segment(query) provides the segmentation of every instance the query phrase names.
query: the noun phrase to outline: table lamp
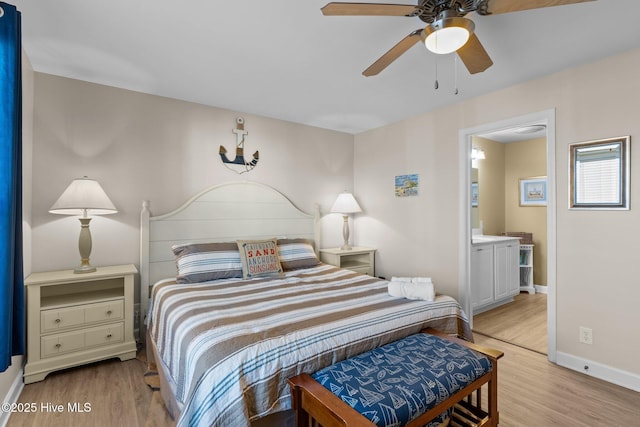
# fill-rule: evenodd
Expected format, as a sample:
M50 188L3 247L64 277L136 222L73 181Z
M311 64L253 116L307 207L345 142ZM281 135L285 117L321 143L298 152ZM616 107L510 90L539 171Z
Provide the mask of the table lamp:
M347 192L344 192L339 195L331 209L331 213L342 213L344 221L343 228L344 245L339 249L346 250L351 250L352 248L349 244L349 214L363 212L352 194Z
M101 215L117 213L117 210L103 189L97 181L90 179L86 177L74 179L71 183L49 210L49 212L54 214L75 215L80 215L81 229L79 239L79 250L81 258L81 265L74 270L74 273L87 273L96 271L96 268L91 266L89 260L92 247L92 241L89 226L91 219L88 215Z

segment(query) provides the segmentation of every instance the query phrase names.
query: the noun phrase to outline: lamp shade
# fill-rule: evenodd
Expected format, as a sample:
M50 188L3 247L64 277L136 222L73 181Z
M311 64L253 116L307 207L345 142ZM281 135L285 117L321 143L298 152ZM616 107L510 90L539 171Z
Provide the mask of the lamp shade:
M425 35L424 42L427 48L431 51L438 54L446 54L454 52L465 45L474 29L474 23L468 19L460 17L445 17L434 22L425 28Z
M338 197L332 207L331 210L332 213L339 213L346 214L362 212L360 207L352 194L347 192L342 192Z
M85 177L74 179L71 183L49 210L49 212L54 214L77 215L101 215L117 213L117 210L103 189L97 181Z

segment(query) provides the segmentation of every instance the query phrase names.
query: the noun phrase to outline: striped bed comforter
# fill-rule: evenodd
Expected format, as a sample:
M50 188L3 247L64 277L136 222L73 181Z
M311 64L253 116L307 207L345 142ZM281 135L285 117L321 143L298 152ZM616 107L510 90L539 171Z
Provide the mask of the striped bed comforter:
M433 302L407 300L388 296L387 281L322 264L316 267L288 272L283 277L251 280L227 279L196 284L157 283L153 288L150 312L150 335L176 386L176 399L184 405L177 426L248 426L250 421L290 407L290 395L287 379L303 372L312 373L324 367L417 332L428 326L472 339L465 314L454 299L441 295Z

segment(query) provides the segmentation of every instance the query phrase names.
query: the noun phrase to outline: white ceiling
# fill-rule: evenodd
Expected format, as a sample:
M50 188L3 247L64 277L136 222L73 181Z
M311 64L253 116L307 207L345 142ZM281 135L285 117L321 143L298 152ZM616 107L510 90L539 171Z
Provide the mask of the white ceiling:
M495 63L484 73L471 76L459 62L457 82L460 93L454 96L454 55L438 56L439 90L434 89L436 56L418 43L378 76L364 77L360 73L404 36L425 25L417 18L397 17L324 17L319 9L329 0L152 0L59 0L53 1L9 0L21 10L24 48L36 71L57 75L350 133L358 133L569 67L585 63L640 46L640 0L604 0L491 16L467 15L475 21L477 34ZM414 4L415 0L406 1L380 0L378 2Z

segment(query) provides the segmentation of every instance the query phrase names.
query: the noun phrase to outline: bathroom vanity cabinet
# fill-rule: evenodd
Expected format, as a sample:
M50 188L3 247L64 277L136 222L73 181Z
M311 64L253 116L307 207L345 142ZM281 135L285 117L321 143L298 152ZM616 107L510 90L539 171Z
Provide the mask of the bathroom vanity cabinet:
M487 310L512 301L514 296L520 292L520 269L519 265L520 247L518 238L498 236L474 236L471 249L471 299L474 314Z

